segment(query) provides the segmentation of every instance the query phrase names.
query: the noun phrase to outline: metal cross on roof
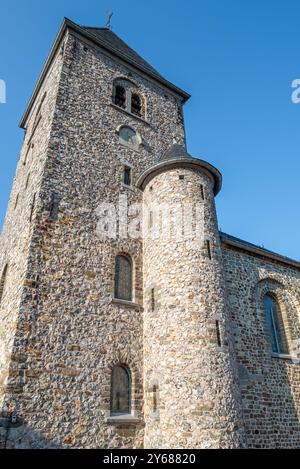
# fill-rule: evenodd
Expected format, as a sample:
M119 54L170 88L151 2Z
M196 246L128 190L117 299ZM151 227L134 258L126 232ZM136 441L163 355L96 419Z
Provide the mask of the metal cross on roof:
M110 11L108 12L107 13L107 17L106 28L111 29L111 19L113 15L113 13L114 12Z

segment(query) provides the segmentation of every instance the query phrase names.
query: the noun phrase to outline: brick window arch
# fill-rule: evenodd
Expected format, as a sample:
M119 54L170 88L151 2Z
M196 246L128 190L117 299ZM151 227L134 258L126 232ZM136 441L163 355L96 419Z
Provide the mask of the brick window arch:
M2 273L0 281L0 306L3 296L4 290L7 274L8 268L8 264L6 264Z
M122 415L126 415L131 414L131 373L128 367L124 365L118 364L113 367L111 377L111 395L110 412L112 416Z
M117 255L115 262L115 280L114 295L115 299L118 299L128 301L133 301L133 265L132 260L129 256L125 255Z

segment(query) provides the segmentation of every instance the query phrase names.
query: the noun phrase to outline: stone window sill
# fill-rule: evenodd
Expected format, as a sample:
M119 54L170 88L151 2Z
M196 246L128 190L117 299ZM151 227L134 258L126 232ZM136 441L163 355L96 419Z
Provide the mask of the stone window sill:
M134 192L135 191L135 187L132 185L128 185L122 182L121 184L124 189L126 189L130 190Z
M140 423L140 419L133 415L129 414L128 415L124 415L110 416L106 417L105 422L109 424L116 425L124 424L129 425L135 425Z
M291 355L285 354L272 353L271 356L273 358L281 359L284 360L291 361L295 364L300 364L300 358Z
M113 103L110 103L111 106L115 109L130 116L131 117L138 120L147 125L150 126L150 123L144 119L118 106Z
M112 301L112 303L120 306L132 308L137 309L141 308L140 307L140 305L134 302L130 301L123 300L121 299L113 298Z

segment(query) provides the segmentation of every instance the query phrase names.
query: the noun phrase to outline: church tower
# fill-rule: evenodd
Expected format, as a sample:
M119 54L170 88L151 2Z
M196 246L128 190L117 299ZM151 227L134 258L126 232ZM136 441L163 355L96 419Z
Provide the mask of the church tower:
M243 445L238 394L235 385L234 362L226 310L214 197L220 187L220 173L210 165L187 155L182 107L189 95L168 81L109 29L82 27L65 18L21 122L25 134L1 240L0 253L0 428L1 446L8 448L67 448L216 447L238 447ZM131 226L134 221L135 207L161 201L171 203L175 200L195 202L203 199L205 244L188 252L183 244L164 245L164 241L144 240L138 230L132 235Z

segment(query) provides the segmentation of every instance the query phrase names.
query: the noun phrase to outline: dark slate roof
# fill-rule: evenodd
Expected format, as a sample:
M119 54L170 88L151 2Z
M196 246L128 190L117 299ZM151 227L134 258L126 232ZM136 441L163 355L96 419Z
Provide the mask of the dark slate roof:
M182 98L185 103L190 97L190 95L166 79L156 70L112 31L106 28L100 28L81 26L64 17L63 23L53 45L50 53L43 68L42 72L31 97L20 123L21 128L25 128L27 118L34 103L43 82L47 74L67 29L69 29L80 35L129 64L158 82Z
M114 32L107 28L98 28L82 26L82 29L86 30L89 33L95 35L95 37L103 43L106 43L106 46L114 52L130 60L135 63L137 67L142 67L146 71L151 74L157 75L160 79L164 77L156 70L146 61L137 53L131 48L118 36Z
M167 171L174 168L191 168L195 170L199 170L199 168L208 172L212 176L214 184L214 194L216 195L220 192L222 184L222 175L216 168L207 162L198 158L193 157L189 154L184 146L175 143L169 148L165 152L162 156L158 158L154 165L150 167L140 175L137 182L137 186L142 190L144 190L146 186L156 174Z
M167 150L162 156L159 160L160 161L164 161L168 160L179 159L189 158L192 156L191 155L187 153L187 151L185 147L176 143L177 144L174 144L169 148Z
M257 254L285 264L287 264L300 269L300 262L277 253L260 246L254 244L233 236L220 231L220 237L222 241L238 248L247 250L255 254Z

